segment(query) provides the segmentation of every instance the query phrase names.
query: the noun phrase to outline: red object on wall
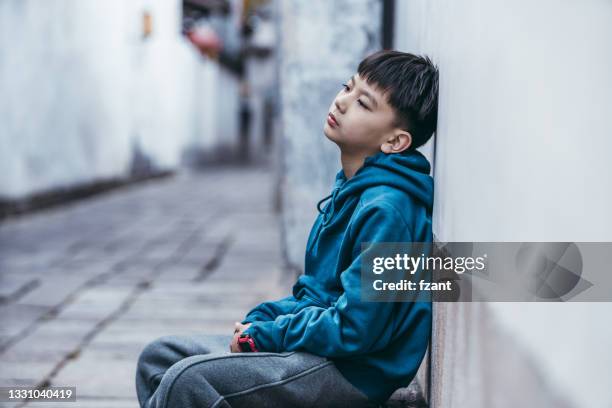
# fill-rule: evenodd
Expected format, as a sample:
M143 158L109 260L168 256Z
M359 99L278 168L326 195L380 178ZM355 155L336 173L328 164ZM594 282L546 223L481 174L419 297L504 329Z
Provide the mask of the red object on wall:
M219 36L211 28L205 27L198 27L187 32L187 36L192 44L194 44L202 54L212 58L216 58L223 45Z

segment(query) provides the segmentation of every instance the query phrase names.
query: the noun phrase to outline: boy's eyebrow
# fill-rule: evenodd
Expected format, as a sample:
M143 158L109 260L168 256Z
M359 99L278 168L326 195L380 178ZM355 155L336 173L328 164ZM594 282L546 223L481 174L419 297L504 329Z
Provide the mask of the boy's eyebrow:
M371 100L375 107L378 107L378 105L377 101L372 94L371 94L365 90L362 89L361 92L362 93ZM349 81L353 83L354 86L355 82L355 75L353 75L350 79Z

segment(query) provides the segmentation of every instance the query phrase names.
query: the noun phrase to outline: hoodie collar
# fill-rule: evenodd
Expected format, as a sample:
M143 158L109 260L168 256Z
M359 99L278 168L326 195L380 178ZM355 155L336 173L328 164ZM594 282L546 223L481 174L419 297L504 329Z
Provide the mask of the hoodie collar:
M365 189L378 185L386 185L397 188L409 194L430 210L433 204L433 180L429 174L431 168L427 159L417 150L392 154L381 152L365 158L364 163L348 181L342 169L336 174L334 186L332 193L320 200L317 205L317 209L323 216L323 226L331 221L336 209L341 207L348 197L359 194ZM331 197L331 202L323 211L320 206Z

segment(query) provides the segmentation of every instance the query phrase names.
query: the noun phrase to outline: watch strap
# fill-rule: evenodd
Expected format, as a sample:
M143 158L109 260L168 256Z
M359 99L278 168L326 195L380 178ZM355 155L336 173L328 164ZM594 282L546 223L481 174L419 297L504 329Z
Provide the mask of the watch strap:
M247 334L241 334L238 339L238 343L243 353L244 352L258 352L254 339L249 335Z

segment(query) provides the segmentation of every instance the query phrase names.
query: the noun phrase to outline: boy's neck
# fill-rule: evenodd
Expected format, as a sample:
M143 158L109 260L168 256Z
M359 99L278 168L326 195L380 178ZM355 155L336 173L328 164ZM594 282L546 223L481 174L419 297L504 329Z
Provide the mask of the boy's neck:
M355 174L363 165L366 157L370 156L372 154L360 153L352 153L352 154L341 151L341 163L343 170L345 176L347 180L353 177Z

